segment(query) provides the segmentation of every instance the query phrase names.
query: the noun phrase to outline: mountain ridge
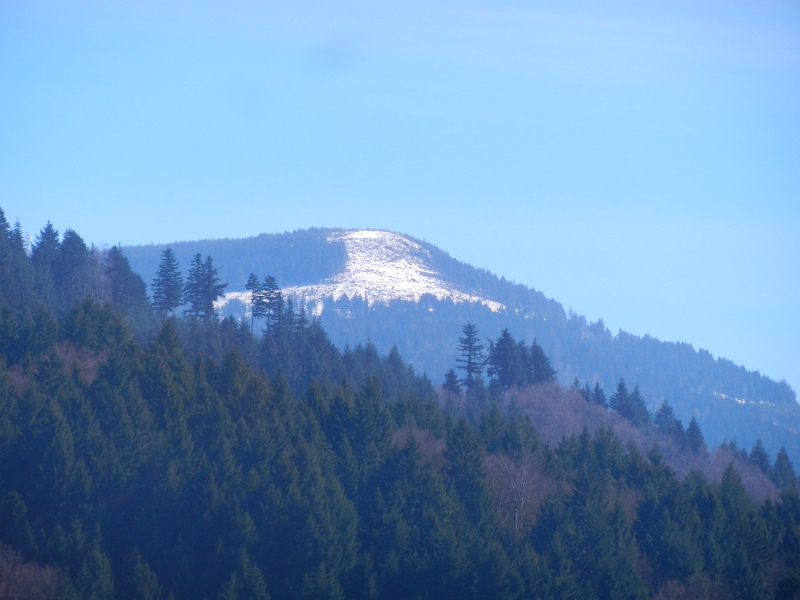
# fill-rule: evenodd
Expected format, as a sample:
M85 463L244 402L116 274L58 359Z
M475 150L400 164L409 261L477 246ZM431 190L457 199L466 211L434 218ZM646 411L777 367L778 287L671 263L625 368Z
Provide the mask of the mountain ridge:
M681 420L699 419L711 443L719 444L734 437L749 447L760 437L773 453L783 444L793 457L800 459L800 410L794 390L784 381L776 381L684 342L661 341L649 335L639 336L621 331L614 336L600 320L592 323L537 290L464 263L434 245L410 236L382 230L318 228L278 234L265 234L240 240L211 240L124 248L134 270L151 282L162 248L172 247L185 270L194 252L212 256L222 278L228 280L230 293L223 314L242 317L247 313L243 285L250 271L260 276L273 275L300 306L309 306L309 312L318 316L333 341L342 348L369 341L384 353L396 345L404 358L437 381L446 370L455 366L460 328L467 320L478 324L482 338L495 339L505 327L518 339L537 340L559 371L559 380L566 385L576 377L592 385L597 382L610 393L622 376L630 385L639 385L652 411L664 400L670 401ZM352 254L345 238L356 235L377 243L390 238L417 256L394 256L393 262L405 260L426 278L416 290L398 288L396 295L386 294L387 272L381 280L382 289L360 289L345 277ZM461 302L454 300L453 291L464 295Z

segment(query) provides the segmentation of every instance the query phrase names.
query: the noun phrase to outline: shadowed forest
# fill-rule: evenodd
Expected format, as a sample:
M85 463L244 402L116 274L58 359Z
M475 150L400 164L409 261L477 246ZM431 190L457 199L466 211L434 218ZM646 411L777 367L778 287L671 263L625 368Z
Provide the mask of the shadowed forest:
M216 318L213 300L225 289L210 257L197 257L181 286L167 253L149 298L145 282L132 271L123 250L88 248L77 233L45 227L28 256L19 226L12 229L0 216L0 598L262 599L267 598L742 598L797 598L800 593L800 497L793 467L784 450L772 459L758 442L748 451L732 443L708 449L698 422L682 423L666 402L652 415L634 382L618 381L614 392L576 380L570 389L559 386L547 355L535 341L526 345L507 331L483 349L475 325L464 324L454 366L440 389L406 363L395 349L382 356L371 343L338 350L320 324L281 298L279 289L253 282L254 301L265 300L265 332L257 331L253 322Z

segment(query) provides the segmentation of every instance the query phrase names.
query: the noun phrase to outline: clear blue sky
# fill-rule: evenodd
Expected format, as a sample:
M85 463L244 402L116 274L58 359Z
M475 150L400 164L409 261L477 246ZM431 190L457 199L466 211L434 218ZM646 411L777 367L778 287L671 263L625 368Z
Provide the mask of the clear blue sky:
M602 317L611 329L689 342L800 388L800 4L793 2L698 1L595 2L405 1L86 1L0 0L0 207L34 233L49 219L61 230L74 228L90 242L131 244L214 237L239 237L316 226L389 228L426 239L463 260L534 287L593 320Z

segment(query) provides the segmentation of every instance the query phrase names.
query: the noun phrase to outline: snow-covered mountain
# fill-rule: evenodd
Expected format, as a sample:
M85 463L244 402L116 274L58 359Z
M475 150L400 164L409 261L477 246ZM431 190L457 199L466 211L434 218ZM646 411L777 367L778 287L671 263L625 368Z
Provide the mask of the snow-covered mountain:
M348 257L342 271L315 284L285 287L282 291L285 297L294 297L299 305L305 306L315 316L321 315L327 300L338 301L343 298L362 298L370 306L376 303L387 304L395 300L418 302L426 295L441 300L449 300L454 303L479 303L496 313L506 307L502 303L458 289L454 282L449 281L433 268L431 252L407 237L394 232L374 230L333 231L328 237L328 243L343 242ZM249 301L249 292L234 291L227 294L218 303L218 309L223 309L233 301L238 301L246 306Z
M596 381L609 395L623 377L630 387L637 385L653 411L666 399L686 425L693 416L699 421L708 442L715 445L734 436L748 448L760 437L774 456L780 446L786 446L793 460L800 462L800 406L789 384L775 381L686 343L662 342L652 337L610 332L601 321L590 323L579 315L567 313L561 304L537 291L459 261L433 245L400 233L377 230L308 229L278 234L262 234L251 238L188 241L169 244L185 273L194 255L211 256L221 278L228 283L228 293L220 304L224 316L245 317L249 304L245 284L250 273L275 277L284 294L319 319L331 340L341 348L371 341L381 353L396 345L404 359L439 383L445 371L456 366L460 330L468 320L476 325L483 340L494 340L505 327L517 339L536 340L550 357L561 383L567 385L577 377L593 386ZM165 244L124 248L133 269L148 282L153 280Z

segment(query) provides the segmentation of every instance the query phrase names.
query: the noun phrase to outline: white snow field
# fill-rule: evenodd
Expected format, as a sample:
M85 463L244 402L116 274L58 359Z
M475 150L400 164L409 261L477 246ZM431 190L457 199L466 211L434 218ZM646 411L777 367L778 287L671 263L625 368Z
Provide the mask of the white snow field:
M439 300L448 299L455 303L468 302L482 303L496 313L506 307L500 303L461 291L445 280L429 266L430 254L418 244L399 234L387 231L363 230L353 230L333 233L327 242L342 241L345 245L348 256L344 271L317 284L297 287L287 287L282 290L285 297L294 297L297 305L309 307L312 314L318 316L323 311L325 298L337 301L343 297L353 298L361 297L370 305L398 300L418 302L425 295L430 295ZM249 292L230 292L216 304L218 309L232 300L240 300L245 306L249 304Z

